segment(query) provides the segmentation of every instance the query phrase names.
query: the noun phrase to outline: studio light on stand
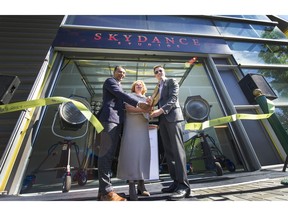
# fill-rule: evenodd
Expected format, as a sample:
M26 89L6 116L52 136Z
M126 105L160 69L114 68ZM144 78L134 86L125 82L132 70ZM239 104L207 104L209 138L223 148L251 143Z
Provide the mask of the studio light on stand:
M87 180L87 176L85 171L81 167L79 156L79 149L78 145L71 140L83 138L87 134L88 130L88 121L78 108L75 106L73 102L69 101L70 102L65 102L59 105L57 110L54 116L53 122L51 127L52 133L56 136L64 139L64 140L52 145L48 150L48 154L35 170L27 177L31 178L31 175L34 179L36 178L35 174L41 171L57 171L57 176L62 177L63 181L62 188L62 193L70 191L72 181L71 174L71 169L78 169L74 177L78 181L78 185L82 186L86 184ZM62 146L62 149L59 163L56 167L44 170L40 170L40 168L48 158L52 155L54 151L58 146ZM72 145L75 150L78 163L78 168L70 167L71 157L71 151ZM85 105L87 109L91 110L90 104L88 102L85 98L77 96L71 96L70 99L77 101ZM72 133L74 136L67 135ZM78 134L75 132L79 130ZM55 121L58 119L60 121ZM85 128L82 126L85 125ZM66 135L63 135L65 133Z
M54 135L64 139L65 140L59 144L63 145L62 150L67 150L67 164L65 172L63 177L63 181L62 192L68 192L71 187L71 169L70 165L71 157L71 147L74 146L77 158L78 164L78 170L74 178L78 180L78 184L82 186L86 184L87 180L87 176L85 172L80 168L79 149L78 145L71 140L83 138L87 134L88 130L88 121L86 118L76 106L73 102L69 101L70 102L65 102L59 105L58 110L55 115L52 126L52 131ZM85 123L85 129L79 135L75 134L75 136L64 136L58 133L54 129L55 123L58 115L59 121L60 129L66 131L76 131L80 130ZM79 102L80 102L84 105L90 110L91 110L90 104L88 102L84 97L73 96L69 98Z
M205 168L208 170L215 170L217 175L219 176L223 175L223 170L220 163L216 160L215 156L213 156L210 146L209 146L207 138L216 146L214 141L212 137L211 137L207 134L204 133L204 130L196 131L198 133L190 139L191 143L190 145L191 149L190 153L189 162L191 162L194 160L199 160L203 159L204 160ZM199 95L195 95L197 96L188 96L184 104L184 110L183 112L187 122L189 123L194 122L201 122L201 123L207 120L208 120L210 112L210 107L211 107L208 102ZM200 143L203 153L201 157L194 157L193 159L193 154L195 146L196 139L200 139Z

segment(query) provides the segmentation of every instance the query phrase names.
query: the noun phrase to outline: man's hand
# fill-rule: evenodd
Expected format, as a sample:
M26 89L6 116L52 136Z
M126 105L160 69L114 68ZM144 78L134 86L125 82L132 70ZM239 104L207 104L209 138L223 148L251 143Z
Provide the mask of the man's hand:
M164 113L163 109L161 108L156 110L155 110L150 113L150 117L153 118L157 117Z
M142 109L147 111L151 109L151 107L148 103L144 102L139 102L138 105L138 107Z

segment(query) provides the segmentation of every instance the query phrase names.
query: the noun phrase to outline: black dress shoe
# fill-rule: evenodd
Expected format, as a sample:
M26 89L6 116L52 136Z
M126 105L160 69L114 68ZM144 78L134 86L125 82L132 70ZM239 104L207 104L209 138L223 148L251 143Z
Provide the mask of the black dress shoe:
M164 188L163 187L161 191L163 192L161 193L172 193L176 191L177 187L177 183L173 182L169 187Z
M174 192L173 193L170 197L170 200L180 200L186 198L190 196L191 190L190 188L186 188L184 189L178 189Z

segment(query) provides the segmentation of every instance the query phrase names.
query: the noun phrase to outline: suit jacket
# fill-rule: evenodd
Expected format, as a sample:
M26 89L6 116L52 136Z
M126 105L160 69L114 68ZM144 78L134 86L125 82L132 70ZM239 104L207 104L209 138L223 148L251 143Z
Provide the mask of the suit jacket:
M136 107L138 102L137 100L132 98L127 94L124 92L121 86L117 81L116 79L111 77L111 78L106 79L103 85L103 100L102 107L97 116L100 122L112 122L118 124L123 123L124 115L124 102Z
M161 96L158 103L159 108L162 108L164 111L164 115L168 122L172 122L183 121L184 119L182 111L180 106L178 97L179 95L179 85L176 80L177 79L172 78L168 78L164 80L163 86L161 92Z

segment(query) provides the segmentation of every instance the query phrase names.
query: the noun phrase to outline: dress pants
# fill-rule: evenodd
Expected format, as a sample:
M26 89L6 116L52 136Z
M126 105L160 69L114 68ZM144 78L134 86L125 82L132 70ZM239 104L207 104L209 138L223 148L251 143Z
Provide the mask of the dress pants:
M112 170L112 163L116 153L116 151L120 142L121 135L122 129L122 124L118 124L107 122L103 122L102 124L104 128L102 132L100 134L100 146L98 158L98 167L99 189L99 193L104 195L112 191L113 191L112 182L111 184Z
M169 171L171 177L178 185L181 189L186 188L190 188L189 182L187 177L186 162L186 155L184 147L182 129L182 122L168 122L162 114L159 118L160 121L159 124L160 133L163 145L165 156Z

